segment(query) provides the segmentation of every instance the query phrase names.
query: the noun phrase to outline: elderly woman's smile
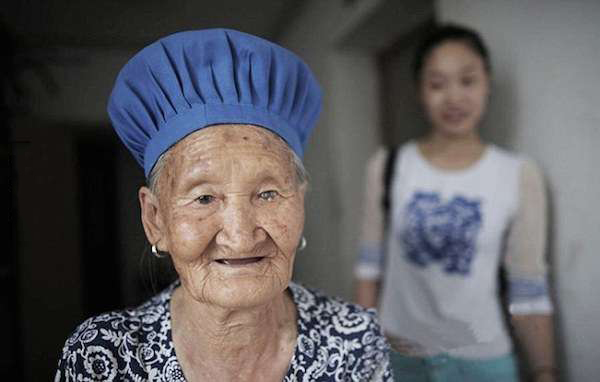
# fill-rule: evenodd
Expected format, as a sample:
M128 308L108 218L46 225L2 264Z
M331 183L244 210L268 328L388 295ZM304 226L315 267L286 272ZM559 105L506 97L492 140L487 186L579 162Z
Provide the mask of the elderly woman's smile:
M169 252L186 292L195 300L232 308L257 304L270 300L286 288L291 277L294 254L300 238L304 220L304 184L299 184L290 151L280 138L263 128L246 125L220 125L200 130L190 135L175 145L164 159L163 169L158 178L157 198L150 198L146 188L140 194L150 202L148 218L160 250Z

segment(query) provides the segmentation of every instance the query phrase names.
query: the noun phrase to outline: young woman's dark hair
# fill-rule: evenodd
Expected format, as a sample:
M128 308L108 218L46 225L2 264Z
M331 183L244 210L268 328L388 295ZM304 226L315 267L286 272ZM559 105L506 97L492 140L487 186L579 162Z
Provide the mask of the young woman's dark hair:
M430 32L417 48L413 65L413 75L416 82L420 81L423 67L428 56L434 48L446 42L452 41L461 42L465 44L481 57L483 61L485 69L489 74L491 71L491 64L488 49L480 36L475 30L462 26L454 24L445 24L436 27Z

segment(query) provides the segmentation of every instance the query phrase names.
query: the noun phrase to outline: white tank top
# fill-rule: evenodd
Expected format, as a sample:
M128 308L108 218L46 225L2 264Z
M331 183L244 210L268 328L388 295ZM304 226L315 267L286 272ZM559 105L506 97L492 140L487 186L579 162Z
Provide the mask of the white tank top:
M456 356L472 358L486 358L504 355L511 351L512 345L505 325L498 294L498 274L505 235L518 206L519 170L522 159L493 145L488 146L483 155L475 164L464 170L448 171L435 168L421 155L415 143L411 141L399 150L391 187L390 229L387 240L385 273L380 312L382 325L389 334L409 340L422 346L426 354L448 353Z

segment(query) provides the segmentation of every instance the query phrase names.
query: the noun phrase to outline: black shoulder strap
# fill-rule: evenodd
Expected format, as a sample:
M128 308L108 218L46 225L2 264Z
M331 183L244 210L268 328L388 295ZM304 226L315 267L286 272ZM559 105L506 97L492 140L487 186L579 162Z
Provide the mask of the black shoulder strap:
M387 224L389 213L391 206L391 185L394 172L396 164L396 159L398 148L397 146L389 148L387 157L385 163L384 171L383 184L382 207L384 215L384 220Z

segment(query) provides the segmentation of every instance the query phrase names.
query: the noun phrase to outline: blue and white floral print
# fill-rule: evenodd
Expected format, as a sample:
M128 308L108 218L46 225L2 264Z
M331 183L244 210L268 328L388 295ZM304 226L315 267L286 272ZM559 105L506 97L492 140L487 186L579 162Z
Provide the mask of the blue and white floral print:
M186 381L176 357L171 335L171 323L169 305L173 291L180 283L176 282L164 291L136 309L107 313L87 320L79 326L65 344L55 381L165 381L171 382ZM367 310L321 294L292 283L289 289L296 304L298 315L298 338L294 354L283 382L302 381L392 381L388 355L388 346L382 334L373 310Z
M476 251L476 241L482 222L480 202L475 200L470 200L462 196L455 196L445 204L438 193L416 192L408 204L406 210L406 226L403 231L399 233L399 238L405 245L407 258L413 263L423 267L435 262L440 263L445 272L463 275L467 275L470 271L471 264Z

